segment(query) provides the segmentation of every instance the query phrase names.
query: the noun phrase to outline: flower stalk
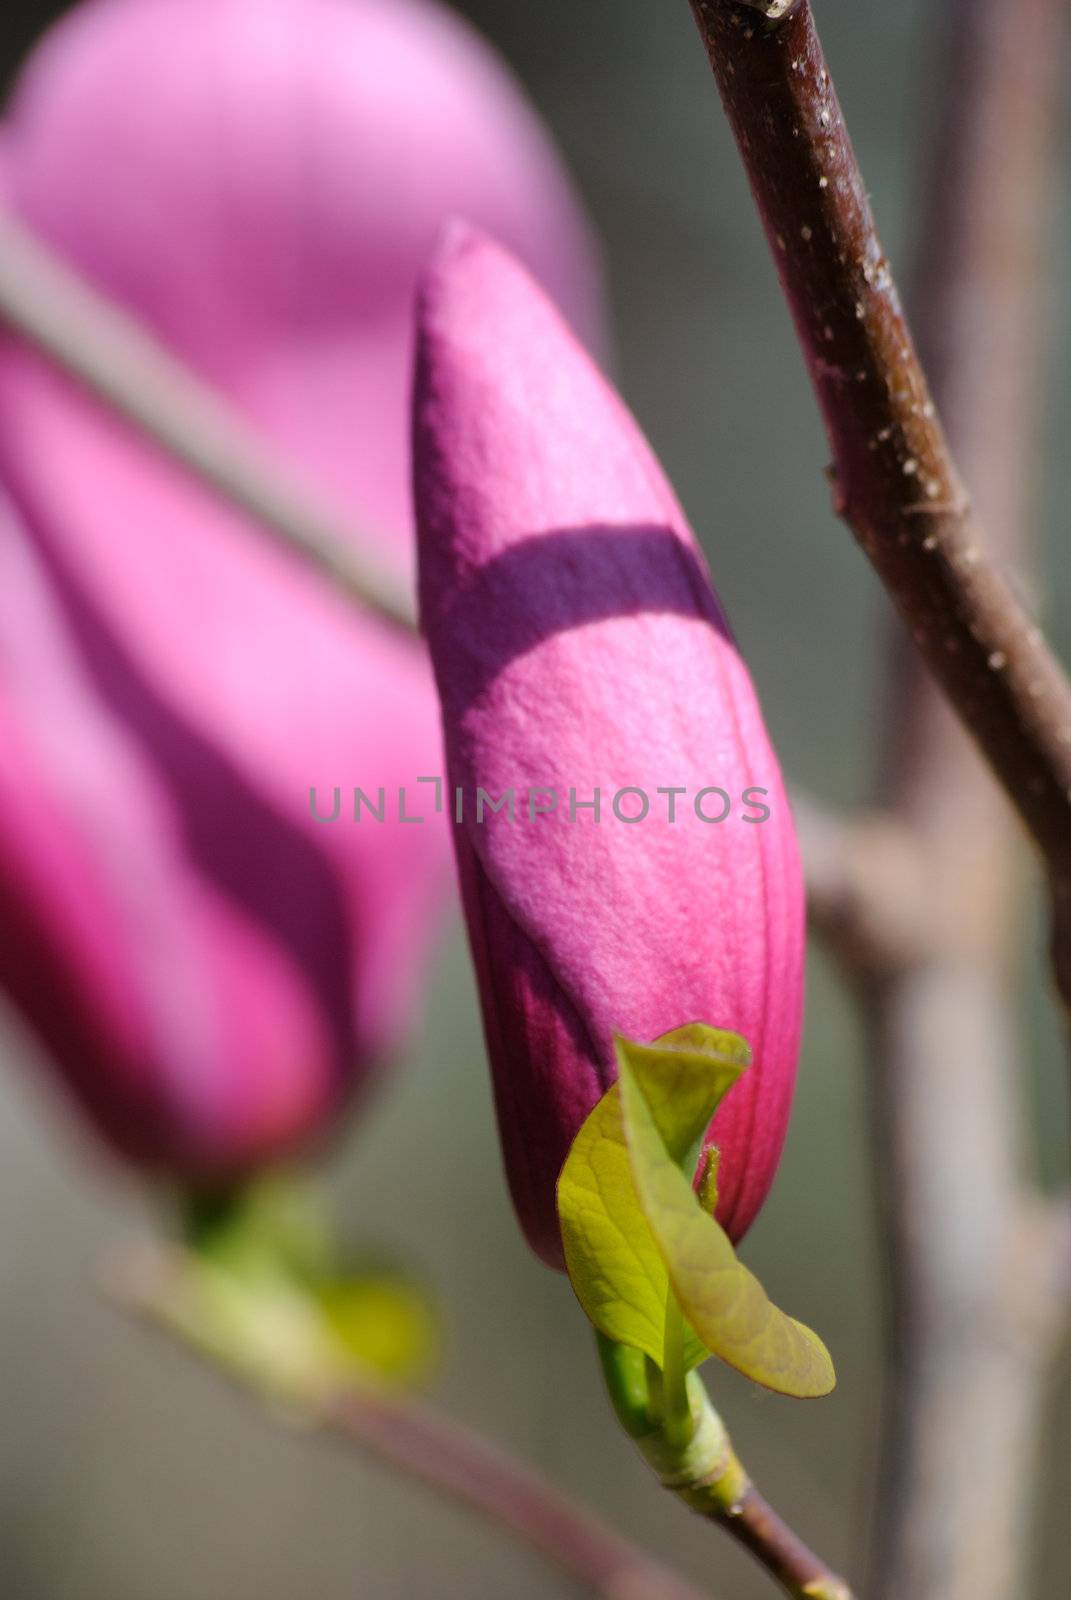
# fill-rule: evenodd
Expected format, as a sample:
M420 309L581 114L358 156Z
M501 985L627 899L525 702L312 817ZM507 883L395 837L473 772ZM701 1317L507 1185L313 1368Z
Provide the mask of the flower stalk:
M686 1376L687 1428L666 1411L663 1388L651 1383L651 1367L638 1352L599 1335L597 1339L600 1360L609 1398L619 1422L662 1485L695 1513L720 1525L748 1550L794 1600L852 1600L851 1588L794 1534L756 1489L735 1452L728 1433L697 1372Z

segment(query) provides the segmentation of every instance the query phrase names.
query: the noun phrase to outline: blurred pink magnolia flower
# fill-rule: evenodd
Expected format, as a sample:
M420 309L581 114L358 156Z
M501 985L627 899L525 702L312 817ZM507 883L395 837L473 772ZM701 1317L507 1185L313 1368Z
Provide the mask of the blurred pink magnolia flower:
M347 821L325 826L310 817L310 787L329 816L332 786L388 790L441 767L431 676L417 646L353 611L242 526L212 496L23 345L0 342L0 914L0 978L108 1139L127 1155L186 1178L223 1179L316 1133L411 1020L447 847L441 826ZM424 0L104 0L79 8L46 37L25 70L0 133L0 192L9 206L88 280L130 309L242 410L284 457L319 480L403 574L411 559L406 418L415 276L444 215L463 207L509 238L586 334L597 337L597 286L586 230L550 145L503 68L463 24Z
M776 1171L790 1110L802 1013L803 893L793 823L753 690L680 507L633 419L533 283L504 252L473 231L455 225L431 263L421 295L414 428L421 605L443 709L453 805L460 789L463 818L454 835L511 1190L529 1242L549 1264L562 1265L554 1186L571 1140L613 1077L612 1033L647 1041L693 1020L736 1031L752 1043L755 1063L728 1095L707 1136L720 1147L718 1218L736 1239L754 1219ZM514 809L490 810L513 790Z

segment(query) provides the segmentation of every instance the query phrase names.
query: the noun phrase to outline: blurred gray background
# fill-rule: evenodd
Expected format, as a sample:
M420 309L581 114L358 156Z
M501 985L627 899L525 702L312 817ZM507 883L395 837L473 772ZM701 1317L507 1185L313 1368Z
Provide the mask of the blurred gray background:
M868 568L829 510L823 441L788 323L685 0L468 0L462 7L511 61L563 147L604 241L624 393L649 432L703 540L791 780L841 804L865 797L882 738L880 676L889 611ZM313 1438L286 1434L178 1352L119 1319L93 1288L101 1261L145 1224L146 1199L91 1152L38 1085L32 1048L5 1021L0 1093L0 1589L9 1600L353 1600L353 1596L531 1600L571 1591L534 1559L400 1480ZM590 1335L566 1284L526 1253L505 1199L468 958L454 925L413 1051L325 1168L347 1234L386 1244L426 1275L443 1299L450 1334L436 1393L444 1406L502 1440L726 1600L761 1600L770 1583L722 1537L658 1494L612 1422L601 1392ZM881 1381L880 1269L868 1159L866 1042L826 962L814 953L798 1104L779 1180L745 1253L780 1302L824 1333L838 1362L839 1388L831 1400L803 1407L759 1393L722 1370L710 1374L743 1456L770 1497L830 1560L858 1576L866 1542ZM903 264L927 133L929 4L818 0L819 21L891 255ZM1051 316L1047 478L1042 492L1050 626L1065 657L1071 650L1071 564L1062 555L1071 496L1071 369L1067 300ZM1048 1183L1061 1177L1066 1112L1060 1039L1039 978L1024 976L1023 1078L1029 1083L1036 1158ZM1065 1357L1053 1401L1033 1600L1066 1593L1071 1551L1071 1366ZM10 2L0 26L0 69L5 77L59 5ZM1054 283L1071 291L1066 217L1056 219ZM1023 974L1040 966L1039 914Z

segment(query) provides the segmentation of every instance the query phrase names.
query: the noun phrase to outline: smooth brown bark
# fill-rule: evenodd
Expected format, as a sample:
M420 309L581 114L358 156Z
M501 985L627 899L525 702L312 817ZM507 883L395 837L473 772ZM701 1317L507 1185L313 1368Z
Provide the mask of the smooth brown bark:
M1071 998L1071 684L999 566L989 557L938 417L882 246L807 1L802 0L780 21L769 21L734 0L691 0L766 231L830 440L835 504L884 582L920 653L977 742L1046 860L1054 893L1056 976L1066 1003Z

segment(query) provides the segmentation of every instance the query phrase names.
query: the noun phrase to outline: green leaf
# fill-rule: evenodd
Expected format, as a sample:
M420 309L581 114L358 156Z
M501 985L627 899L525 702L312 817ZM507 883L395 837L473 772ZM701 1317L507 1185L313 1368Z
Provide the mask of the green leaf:
M803 1398L829 1393L835 1381L831 1359L818 1335L774 1307L757 1279L738 1261L730 1240L712 1216L704 1211L674 1155L682 1142L694 1137L694 1117L725 1093L719 1065L693 1050L661 1052L620 1039L615 1041L623 1118L637 1198L688 1323L708 1350L766 1388ZM709 1087L706 1102L701 1095L704 1080Z
M750 1054L743 1040L700 1024L668 1033L652 1045L615 1040L620 1077L581 1127L559 1179L558 1200L567 1267L579 1300L593 1324L609 1338L638 1349L663 1367L667 1295L674 1293L685 1316L685 1366L690 1369L712 1353L765 1387L800 1397L826 1394L835 1382L831 1361L819 1337L774 1307L756 1278L738 1261L730 1241L705 1206L711 1202L716 1163L704 1169L702 1205L689 1180L697 1161L697 1148L720 1101L747 1066Z
M669 1278L661 1253L641 1207L633 1177L618 1085L614 1085L589 1115L575 1139L558 1182L558 1208L568 1273L582 1306L594 1326L612 1340L641 1350L662 1368ZM670 1032L650 1046L636 1046L676 1082L680 1091L666 1125L675 1159L685 1160L706 1131L717 1105L750 1063L750 1048L739 1036L696 1024ZM685 1370L691 1370L711 1354L689 1327L685 1329ZM681 1076L689 1060L699 1065L686 1079Z
M233 1327L257 1327L261 1344L270 1349L277 1366L285 1360L293 1370L337 1379L346 1375L405 1387L421 1382L433 1367L439 1341L439 1326L429 1298L415 1281L382 1260L358 1259L336 1247L330 1217L314 1189L287 1179L267 1178L223 1196L194 1200L186 1210L186 1234L196 1259L209 1269L201 1281L214 1287L207 1304L219 1310L219 1338Z

